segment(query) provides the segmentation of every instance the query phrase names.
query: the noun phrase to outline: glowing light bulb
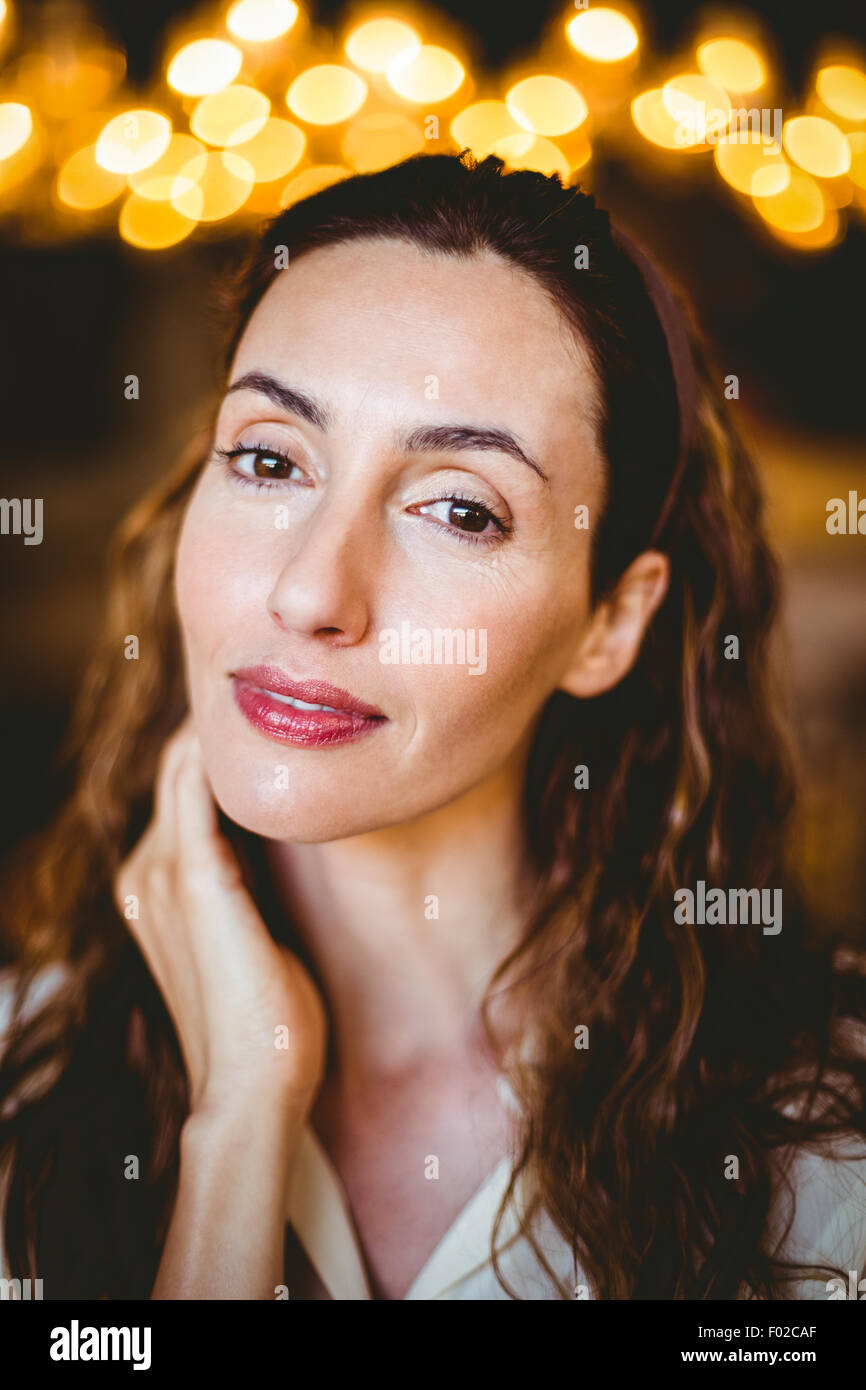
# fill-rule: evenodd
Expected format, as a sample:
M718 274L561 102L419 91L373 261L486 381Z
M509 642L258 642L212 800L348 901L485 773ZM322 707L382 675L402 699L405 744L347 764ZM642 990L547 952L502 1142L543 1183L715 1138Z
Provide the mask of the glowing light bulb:
M465 70L457 58L447 50L435 45L423 45L415 51L409 50L397 56L388 66L386 74L387 81L397 94L412 102L432 104L446 100L459 88L465 78Z
M6 159L23 147L30 138L33 131L33 121L29 107L23 103L5 102L0 105L0 159Z
M193 221L212 222L222 220L237 211L248 198L254 183L254 172L249 163L232 151L213 151L207 155L202 169L197 160L182 168L170 200L176 211Z
M107 171L96 162L96 146L92 144L76 151L65 160L59 171L55 186L57 196L62 203L77 210L94 210L105 206L115 199L126 187L126 180L123 175Z
M477 158L482 159L489 153L496 142L512 135L525 133L512 116L504 102L495 100L482 100L467 107L454 117L450 126L451 137L458 148L469 147Z
M780 192L787 186L791 175L790 166L771 138L758 132L748 131L746 141L739 132L736 136L722 136L714 149L714 160L721 177L737 191L754 197L767 196Z
M842 65L832 65L822 69L817 75L816 88L819 97L826 108L844 120L852 122L866 122L866 73L850 66Z
M292 0L238 0L230 7L226 20L226 26L235 37L248 42L266 42L282 35L289 31L297 20L299 8Z
M760 54L752 45L740 39L721 37L708 40L698 46L696 53L697 63L703 74L730 92L741 93L750 93L761 88L766 80L766 69Z
M423 150L425 145L424 135L419 125L402 113L382 112L354 119L342 140L341 152L346 162L357 172L369 172L387 167Z
M243 53L234 45L223 40L203 39L186 44L175 56L169 65L167 76L168 85L183 95L202 96L218 91L231 83L240 71Z
M642 136L656 146L671 151L688 152L703 149L702 144L698 141L696 130L686 122L680 122L668 111L663 88L654 88L641 93L632 101L630 110L634 125Z
M847 138L851 155L851 163L849 173L851 179L859 191L866 192L866 131L848 133Z
M306 136L300 128L289 121L271 117L257 134L247 141L232 147L233 152L248 162L253 171L254 178L257 183L268 183L284 177L300 162L306 147Z
M839 238L842 225L838 211L833 204L827 203L825 208L823 217L817 226L804 231L794 231L766 220L767 227L777 240L793 249L805 252L823 250L835 243Z
M367 86L359 76L348 68L334 64L325 64L312 67L299 75L290 86L286 98L290 110L300 119L310 124L325 125L336 124L348 119L360 109L367 97Z
M731 119L731 102L726 92L719 84L700 74L685 73L670 79L662 89L664 106L671 117L678 123L682 143L701 146L715 141L726 131Z
M808 173L819 177L832 178L846 173L850 167L851 155L850 148L843 134L831 121L815 116L801 116L792 118L785 122L783 129L783 144L790 158Z
M168 147L171 136L171 122L164 116L151 110L131 110L120 114L107 123L100 133L96 142L96 160L106 170L127 175L146 169L158 160Z
M517 124L526 131L547 137L563 135L578 128L588 115L588 107L581 93L570 83L556 76L540 75L524 79L511 88L505 98L507 109Z
M571 171L568 161L555 143L545 137L534 135L528 131L514 135L506 136L494 143L490 152L503 160L510 169L529 169L546 174L558 173L563 181L567 180Z
M191 234L196 226L196 221L183 215L169 203L150 200L132 192L121 210L119 222L120 235L128 243L141 249L152 250L161 250L177 244Z
M267 121L270 109L269 99L252 87L237 83L205 97L198 103L190 119L190 127L194 135L206 143L219 146L232 146L249 140L259 132Z
M567 26L566 33L570 43L583 56L599 63L615 63L627 58L637 49L639 40L637 31L631 21L617 10L601 7L592 7L577 15Z
M787 187L778 193L755 199L755 205L761 217L773 227L783 231L799 234L814 231L822 224L826 213L827 203L817 182L807 174L793 169Z
M390 18L381 18L364 22L350 34L345 43L345 51L352 62L363 70L373 73L384 73L392 62L404 55L415 56L421 49L421 41L414 29L404 22Z
M164 154L145 170L130 174L127 181L131 189L141 197L153 201L168 201L174 192L179 192L185 179L190 187L198 180L205 167L207 151L200 141L187 134L180 133L173 135Z

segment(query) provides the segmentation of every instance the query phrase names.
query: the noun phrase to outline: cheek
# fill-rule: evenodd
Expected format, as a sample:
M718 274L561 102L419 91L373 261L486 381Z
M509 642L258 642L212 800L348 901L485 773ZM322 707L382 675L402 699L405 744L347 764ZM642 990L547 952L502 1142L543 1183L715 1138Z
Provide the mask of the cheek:
M249 620L251 604L268 590L266 555L260 536L255 544L247 541L238 526L229 524L226 517L208 503L206 495L200 492L193 497L185 518L179 539L175 570L175 597L181 628L191 663L199 656L215 655Z
M400 674L412 702L435 739L447 739L452 746L461 745L470 762L479 755L492 762L515 746L561 681L572 660L589 615L588 580L576 573L572 587L540 581L544 576L503 576L492 591L474 594L471 601L451 604L451 627L459 624L454 611L460 607L465 636L466 661L462 664L403 665Z

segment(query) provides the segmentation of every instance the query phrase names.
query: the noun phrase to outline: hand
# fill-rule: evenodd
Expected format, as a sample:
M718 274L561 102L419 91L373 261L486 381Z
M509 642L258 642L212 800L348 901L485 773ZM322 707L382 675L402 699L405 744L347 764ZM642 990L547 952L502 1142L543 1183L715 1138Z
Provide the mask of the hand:
M191 1113L220 1113L247 1106L255 1094L295 1112L309 1110L324 1073L327 1027L324 1005L308 972L293 953L273 940L243 882L239 861L218 826L217 813L204 768L199 742L189 716L164 747L157 774L153 818L136 847L119 869L114 882L115 901L122 915L129 894L138 897L138 918L127 921L162 993L177 1031L189 1080Z

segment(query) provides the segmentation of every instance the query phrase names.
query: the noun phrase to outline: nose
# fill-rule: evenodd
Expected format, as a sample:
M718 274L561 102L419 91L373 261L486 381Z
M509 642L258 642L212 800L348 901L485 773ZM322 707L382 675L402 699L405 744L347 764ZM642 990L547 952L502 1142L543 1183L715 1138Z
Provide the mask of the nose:
M323 500L304 524L302 534L293 529L287 532L281 567L268 598L268 611L273 622L283 631L330 640L333 645L348 646L361 642L370 625L370 598L375 583L376 563L375 519L336 493Z

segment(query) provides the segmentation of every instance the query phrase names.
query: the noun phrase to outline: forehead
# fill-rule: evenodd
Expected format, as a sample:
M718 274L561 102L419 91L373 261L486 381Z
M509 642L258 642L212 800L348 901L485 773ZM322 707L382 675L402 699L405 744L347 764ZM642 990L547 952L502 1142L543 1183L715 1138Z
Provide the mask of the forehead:
M489 251L464 258L427 252L397 238L347 242L304 253L278 274L253 313L239 344L230 376L233 380L248 370L266 370L333 403L337 416L362 410L393 422L396 415L437 414L436 401L451 418L457 410L473 419L510 427L542 448L555 448L561 437L595 438L596 387L587 352L546 292L532 276Z

